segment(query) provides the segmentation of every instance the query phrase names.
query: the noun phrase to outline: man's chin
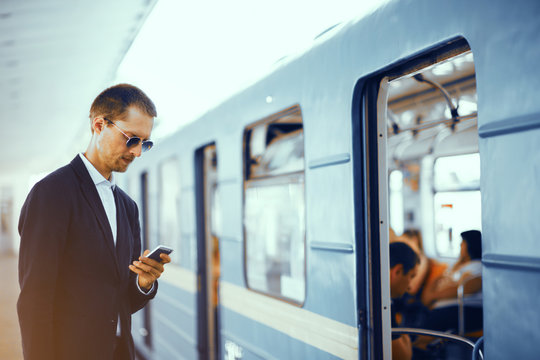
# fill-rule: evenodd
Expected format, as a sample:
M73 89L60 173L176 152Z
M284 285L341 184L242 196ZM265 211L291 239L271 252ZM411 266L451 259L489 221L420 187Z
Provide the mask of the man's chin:
M121 173L126 172L128 167L129 167L130 163L126 163L128 164L119 164L112 170L115 172L117 172Z

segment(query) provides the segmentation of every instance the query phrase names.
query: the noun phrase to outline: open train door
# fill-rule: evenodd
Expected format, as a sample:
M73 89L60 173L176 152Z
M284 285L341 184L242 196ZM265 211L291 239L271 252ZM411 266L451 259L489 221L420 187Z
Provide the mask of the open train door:
M410 336L427 335L455 342L455 346L445 346L443 358L470 358L474 343L483 333L482 288L466 293L457 291L457 298L438 298L425 303L420 288L414 293L410 284L408 298L395 294L392 300L390 281L390 243L407 240L400 237L406 229L419 229L425 241L419 240L416 250L420 259L435 259L434 263L446 266L455 262L460 252L460 233L466 230L481 230L480 167L478 144L476 82L473 55L465 39L457 38L437 45L411 57L408 61L386 67L359 82L356 89L354 115L355 147L355 194L357 231L359 354L362 359L389 359L393 357L394 340ZM436 310L443 310L442 300L446 300L450 321L433 324L420 316L426 313L414 312L411 303L429 311L429 316L435 319ZM410 347L398 351L434 355L432 348ZM481 282L481 273L476 278L476 283ZM421 283L425 289L428 280Z
M218 291L218 285L220 269L219 244L218 238L214 231L215 215L217 208L217 155L215 143L199 148L195 154L195 172L197 235L197 328L199 358L205 360L211 360L219 358Z

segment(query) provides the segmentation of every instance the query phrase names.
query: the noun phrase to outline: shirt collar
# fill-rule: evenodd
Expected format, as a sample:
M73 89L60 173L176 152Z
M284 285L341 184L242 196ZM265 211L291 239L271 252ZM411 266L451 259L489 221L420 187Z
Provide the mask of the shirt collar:
M115 185L116 185L115 180L113 173L111 173L110 181L103 177L103 176L85 156L83 153L79 153L79 155L87 169L92 179L92 180L96 186L103 183L105 185L111 187L111 189L114 189Z

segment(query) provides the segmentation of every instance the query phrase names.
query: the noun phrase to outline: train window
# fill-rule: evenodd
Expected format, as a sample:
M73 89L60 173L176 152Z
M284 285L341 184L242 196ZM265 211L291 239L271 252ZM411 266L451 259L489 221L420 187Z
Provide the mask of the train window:
M391 213L389 214L390 218L390 225L395 232L401 234L404 229L404 220L403 215L404 211L403 196L403 171L399 170L394 170L390 172L389 181L389 188L390 190L389 195L390 209Z
M435 247L437 255L443 257L458 257L460 250L461 232L472 229L481 229L480 173L480 162L479 153L438 158L434 165L434 211L435 233Z
M159 169L159 179L160 183L159 192L159 243L165 245L172 247L175 251L175 255L173 261L180 259L180 225L180 180L179 165L176 158L171 158L161 163Z
M478 190L480 187L480 160L478 152L473 154L471 154L443 157L439 158L435 161L434 168L434 185L435 191L470 190Z
M305 209L304 186L304 154L302 120L300 108L296 106L247 127L244 134L245 167L244 198L245 267L248 288L299 304L305 300Z

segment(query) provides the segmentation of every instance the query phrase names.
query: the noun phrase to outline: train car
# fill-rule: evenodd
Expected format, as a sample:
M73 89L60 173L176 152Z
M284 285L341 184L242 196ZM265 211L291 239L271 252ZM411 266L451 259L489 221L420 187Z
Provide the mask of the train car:
M415 329L392 329L389 263L390 242L410 228L421 230L426 256L450 267L460 253L460 232L475 229L482 233L480 302L475 303L483 316L480 328L469 331L464 314L468 292L458 293L459 331L450 336L442 330L424 350L427 358L469 358L475 343L474 357L492 359L534 359L538 357L540 280L539 214L540 144L540 45L540 1L464 1L403 0L390 2L369 15L337 26L317 37L310 49L280 61L271 73L165 139L133 164L121 181L139 205L145 249L162 243L176 249L160 281L159 295L133 318L133 332L138 354L145 359L392 359L392 333L418 335ZM447 339L471 345L466 354Z

